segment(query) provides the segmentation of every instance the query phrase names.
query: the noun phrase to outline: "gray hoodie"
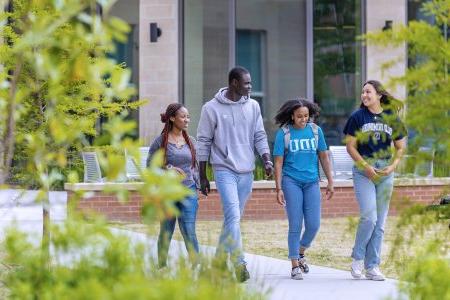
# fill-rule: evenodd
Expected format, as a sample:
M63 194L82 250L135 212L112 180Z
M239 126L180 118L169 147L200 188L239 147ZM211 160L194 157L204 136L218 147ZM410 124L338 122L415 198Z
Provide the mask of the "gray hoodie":
M197 131L197 157L198 161L207 161L210 157L210 162L215 170L226 169L231 170L237 173L242 173L253 172L255 165L255 161L254 150L256 150L261 157L264 153L270 153L267 140L267 136L263 126L262 118L259 105L256 101L250 98L244 97L235 102L226 98L225 94L228 88L221 88L213 99L207 102L202 108L200 119Z

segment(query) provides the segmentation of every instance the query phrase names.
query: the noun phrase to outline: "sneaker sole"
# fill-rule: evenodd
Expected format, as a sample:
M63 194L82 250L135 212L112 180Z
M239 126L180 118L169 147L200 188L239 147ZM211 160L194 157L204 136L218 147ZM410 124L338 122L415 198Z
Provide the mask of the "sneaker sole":
M296 280L303 280L303 277L299 276L298 277L296 276L291 276L291 279Z
M383 277L379 277L375 276L365 275L366 279L376 281L385 281L385 278Z
M354 279L361 279L362 275L363 274L357 274L353 272L355 271L351 270L351 274Z

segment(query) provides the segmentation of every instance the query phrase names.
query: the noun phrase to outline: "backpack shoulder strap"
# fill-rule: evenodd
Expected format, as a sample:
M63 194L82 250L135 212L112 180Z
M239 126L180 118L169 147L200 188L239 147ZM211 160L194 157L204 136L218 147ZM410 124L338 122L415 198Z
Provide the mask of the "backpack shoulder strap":
M317 154L319 153L318 149L319 135L318 125L312 122L309 123L309 124L313 132L315 140L316 146L316 150ZM320 165L320 161L321 160L317 159L317 169L319 177L319 181L321 181L320 168L319 163Z
M286 124L281 127L281 128L284 134L284 143L285 155L288 151L290 140L290 133L289 126L290 125Z
M312 123L312 122L308 124L311 126L314 136L316 144L316 148L318 148L319 136L318 125L314 123Z

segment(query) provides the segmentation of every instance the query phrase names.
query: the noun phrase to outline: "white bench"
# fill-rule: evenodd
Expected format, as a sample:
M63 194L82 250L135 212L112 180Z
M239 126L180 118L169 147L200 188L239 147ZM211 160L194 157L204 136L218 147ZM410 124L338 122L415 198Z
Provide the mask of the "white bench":
M100 166L96 152L82 152L82 157L84 165L84 182L90 182L88 183L97 182L104 182L104 179L102 177Z
M126 176L127 180L139 180L140 178L140 174L139 170L145 169L149 152L149 147L140 147L139 150L139 164L136 163L136 159L132 156L125 150Z
M334 176L334 178L339 179L352 179L352 169L354 164L353 160L347 151L346 146L330 146L329 149L331 154Z

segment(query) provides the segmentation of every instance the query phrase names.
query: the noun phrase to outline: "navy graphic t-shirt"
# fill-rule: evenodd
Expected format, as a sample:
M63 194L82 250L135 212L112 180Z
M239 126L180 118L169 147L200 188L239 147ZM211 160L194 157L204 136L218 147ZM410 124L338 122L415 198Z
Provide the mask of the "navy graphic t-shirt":
M392 157L391 150L391 145L392 141L401 140L407 133L406 128L399 118L390 111L384 111L379 114L374 114L365 107L357 110L348 119L344 129L344 134L354 136L356 137L359 132L358 137L357 150L363 157L388 159Z

